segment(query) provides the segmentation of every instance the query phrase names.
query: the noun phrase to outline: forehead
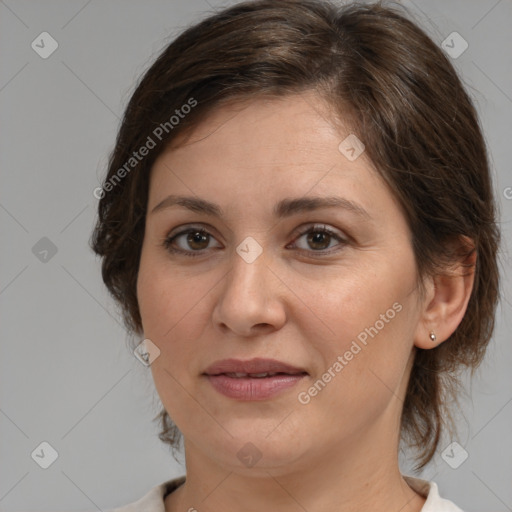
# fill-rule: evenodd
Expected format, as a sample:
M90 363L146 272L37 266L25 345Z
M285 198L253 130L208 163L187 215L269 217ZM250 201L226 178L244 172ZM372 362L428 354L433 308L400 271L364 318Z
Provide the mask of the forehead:
M319 217L313 221L326 221L327 209L317 215L312 209L297 207L296 199L315 198L342 200L345 205L335 211L330 209L332 214L363 221L365 217L379 236L399 236L409 231L404 210L394 193L363 151L356 159L347 158L346 152L340 150L340 145L350 134L349 129L332 122L332 117L321 99L310 95L249 102L219 108L196 127L184 144L167 148L157 159L151 172L147 212L153 212L162 201L176 214L190 216L191 202L184 209L172 204L178 196L203 200L203 207L191 206L194 212L207 215L204 204L215 205L216 215L230 226L241 226L245 229L265 230L276 221L282 211ZM168 214L150 214L147 219L165 219ZM368 213L356 217L354 213L358 208Z
M322 125L323 130L330 128L336 136L340 135L339 131L345 128L343 124L335 128L331 122L334 118L332 114L333 110L318 93L310 90L305 92L281 96L262 95L254 97L238 97L227 100L223 103L213 107L193 129L186 144L201 142L215 134L218 138L236 135L237 138L244 137L250 141L253 134L253 129L259 126L264 126L272 132L276 129L280 134L279 141L284 142L291 128L295 131L302 130L309 132ZM171 147L178 147L183 139L179 136L171 143ZM265 139L265 133L258 132L259 139ZM287 131L279 131L284 127L288 127ZM332 119L328 120L330 114Z
M151 172L149 203L150 211L169 194L194 195L218 204L234 218L243 211L248 217L278 204L284 197L325 196L342 195L380 216L398 206L387 185L363 152L355 159L348 158L342 141L354 136L348 127L334 122L332 112L320 96L313 92L277 98L260 98L224 105L214 110L183 139L177 139L157 159Z
M285 167L296 174L301 168L314 172L325 171L338 161L347 171L373 167L363 152L357 160L352 162L344 158L339 146L348 136L354 137L349 127L340 122L334 122L333 109L316 93L309 91L304 93L275 98L263 97L238 100L213 109L202 121L183 137L178 135L154 163L154 170L162 169L172 162L176 170L187 168L191 172L201 172L224 176L231 170L245 170L247 178L263 177L266 170L273 176L281 168L280 174L285 173Z

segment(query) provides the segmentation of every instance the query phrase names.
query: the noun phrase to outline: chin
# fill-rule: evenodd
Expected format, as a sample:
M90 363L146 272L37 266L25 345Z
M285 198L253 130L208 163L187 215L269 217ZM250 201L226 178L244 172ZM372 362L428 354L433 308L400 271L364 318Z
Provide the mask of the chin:
M242 428L242 422L238 422L238 427L235 429L226 424L226 429L234 436L224 435L215 439L210 437L202 439L198 444L207 444L204 448L216 462L225 466L227 470L247 475L258 476L260 472L262 477L268 477L268 470L273 475L288 473L294 465L300 466L300 460L308 449L307 441L287 431L280 431L276 427L282 418L275 422L265 422L261 429L252 422L244 424L246 428ZM256 422L261 426L262 422Z

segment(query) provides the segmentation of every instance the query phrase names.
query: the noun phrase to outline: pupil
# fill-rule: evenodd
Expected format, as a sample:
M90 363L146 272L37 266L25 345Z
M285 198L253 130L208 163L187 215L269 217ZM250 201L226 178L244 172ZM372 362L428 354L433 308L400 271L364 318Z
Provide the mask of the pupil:
M325 233L319 232L314 233L310 234L309 238L309 242L313 244L313 245L319 243L325 247L320 247L321 249L326 247L327 246L328 246L328 242L326 246L325 243L326 239L329 235ZM322 242L322 238L323 240L323 245Z
M206 240L206 235L200 232L193 232L195 233L190 233L188 237L188 241L193 247L196 243L200 244ZM203 247L198 247L201 248Z

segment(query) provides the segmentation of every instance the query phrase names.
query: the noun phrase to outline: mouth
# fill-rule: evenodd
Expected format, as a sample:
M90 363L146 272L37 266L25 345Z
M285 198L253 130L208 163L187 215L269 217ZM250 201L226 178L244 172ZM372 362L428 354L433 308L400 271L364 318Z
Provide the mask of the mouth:
M306 375L306 372L291 373L283 372L270 372L254 373L250 373L230 372L230 373L208 374L214 376L220 375L224 375L231 378L255 378L260 379L264 378L273 377L277 375Z
M219 361L210 366L203 374L215 390L223 395L233 399L242 400L266 400L294 386L309 374L306 370L276 360L256 358L248 361L244 361L232 359Z
M303 374L308 374L304 368L294 366L284 362L273 359L258 358L254 358L246 361L235 359L226 359L215 362L206 369L204 373L207 375L217 375L226 374L233 378L241 378L249 376L256 378L264 378L278 374L294 375Z

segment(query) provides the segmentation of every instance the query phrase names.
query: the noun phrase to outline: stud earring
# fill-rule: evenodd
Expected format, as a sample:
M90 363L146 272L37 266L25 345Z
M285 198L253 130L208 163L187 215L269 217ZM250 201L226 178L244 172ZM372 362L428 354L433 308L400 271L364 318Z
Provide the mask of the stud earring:
M436 341L436 336L434 332L432 331L431 331L429 336L430 336L431 341L434 342Z

